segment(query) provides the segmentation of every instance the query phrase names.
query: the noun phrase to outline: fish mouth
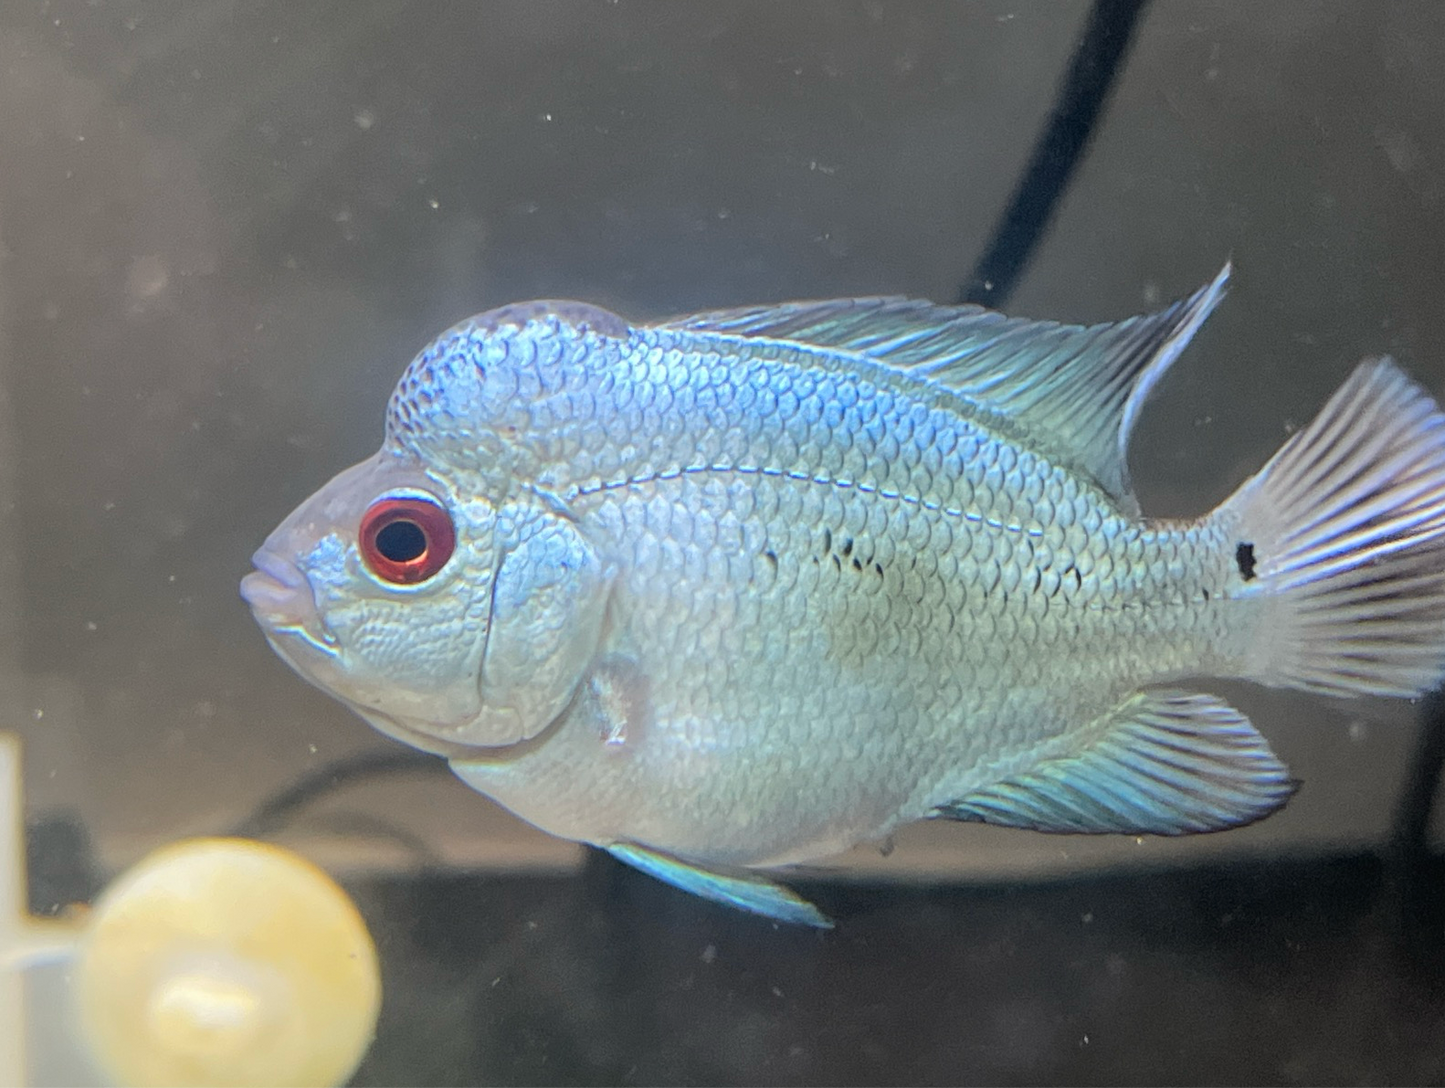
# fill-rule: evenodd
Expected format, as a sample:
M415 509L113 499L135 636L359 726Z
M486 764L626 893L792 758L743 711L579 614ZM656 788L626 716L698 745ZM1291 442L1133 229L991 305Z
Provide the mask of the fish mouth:
M255 569L240 580L240 593L270 638L289 635L328 657L335 654L335 640L319 621L309 581L296 564L263 547L253 555L252 562Z
M305 576L295 564L263 548L253 554L252 563L255 569L240 581L240 595L256 613L278 618L301 619L301 606L309 603L309 587Z

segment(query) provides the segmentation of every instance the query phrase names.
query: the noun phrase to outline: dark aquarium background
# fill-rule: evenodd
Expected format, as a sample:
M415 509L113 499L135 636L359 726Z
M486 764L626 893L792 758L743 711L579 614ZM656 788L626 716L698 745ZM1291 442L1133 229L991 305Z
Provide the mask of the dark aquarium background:
M909 829L888 856L862 849L799 886L841 922L832 934L784 928L692 899L530 829L303 684L269 651L235 590L252 550L297 501L380 443L383 404L406 361L433 333L471 313L530 297L577 297L638 317L788 298L900 293L946 301L1007 288L1009 313L1074 321L1102 321L1157 307L1236 264L1231 294L1142 414L1130 461L1147 514L1203 513L1267 458L1365 356L1388 353L1445 396L1445 8L1435 3L808 2L36 0L0 3L0 724L23 737L33 910L54 913L164 841L236 828L277 838L324 864L355 894L380 946L386 990L379 1037L357 1083L1437 1083L1445 1079L1445 820L1430 811L1445 732L1438 703L1337 702L1237 685L1210 684L1249 714L1304 784L1285 811L1251 828L1187 840L1081 839L940 823ZM976 273L1007 221L1017 280L984 287ZM1053 117L1063 138L1036 157Z

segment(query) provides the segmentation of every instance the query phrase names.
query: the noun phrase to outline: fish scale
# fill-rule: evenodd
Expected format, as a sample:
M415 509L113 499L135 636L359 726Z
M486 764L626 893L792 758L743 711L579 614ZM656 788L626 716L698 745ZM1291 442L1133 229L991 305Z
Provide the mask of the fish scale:
M1419 694L1445 671L1445 415L1390 362L1364 363L1311 423L1214 513L1181 523L1139 517L1123 453L1143 401L1222 295L1228 269L1206 288L1156 314L1082 328L894 298L843 300L719 311L639 327L581 302L531 302L480 315L441 335L407 367L389 403L383 449L320 490L268 537L242 587L271 643L292 666L390 735L448 757L460 778L543 829L587 843L690 891L783 920L826 926L824 915L759 870L828 856L930 815L1051 831L1175 834L1221 829L1261 818L1287 801L1293 781L1250 721L1215 697L1167 686L1196 675L1234 677L1339 694ZM366 525L408 526L392 539Z
M672 500L608 498L618 506L616 516L598 518L618 540L645 541L628 566L636 587L620 599L655 603L650 615L628 610L618 618L641 645L661 644L678 662L732 663L723 669L685 669L667 685L679 695L677 706L662 707L664 717L686 705L691 715L757 723L749 733L752 765L737 764L741 779L768 785L762 771L772 757L763 723L790 715L764 709L776 705L804 714L797 692L812 692L823 679L780 674L773 663L797 647L792 633L809 629L827 633L823 657L863 672L864 683L883 691L918 685L933 697L929 702L907 701L877 710L894 718L865 724L867 732L897 732L909 763L949 764L954 781L970 760L970 733L957 725L971 714L1002 715L1022 675L1039 671L1034 652L1052 628L1045 595L1031 592L1018 608L1023 565L1031 558L1017 543L1028 539L1020 530L1001 528L971 538L974 547L959 559L945 549L942 568L926 582L912 570L889 567L881 580L811 554L820 527L835 525L859 534L858 549L870 533L896 553L913 523L945 522L945 515L894 502L895 522L863 491L785 477L764 478L752 488L758 505L772 510L771 495L778 489L793 500L779 499L775 508L791 513L759 529L776 553L793 559L768 592L750 592L768 581L767 560L755 560L745 581L730 577L725 563L737 553L705 548L725 565L702 580L719 588L716 595L687 591L679 601L644 591L647 585L696 586L700 572L689 569L702 503L695 475L670 479L677 492ZM820 791L847 777L848 751L862 745L839 727L840 737L821 741L812 759ZM1019 720L999 723L1022 745L1048 733L1055 715L1041 716L1035 700L1014 706ZM748 798L748 809L797 833L791 796ZM697 810L697 837L667 843L674 850L696 854L704 838L715 845L723 812ZM730 638L716 647L677 646L672 634L699 629ZM1046 668L1076 681L1099 670L1058 659ZM728 607L739 584L760 604L747 617ZM649 794L654 788L643 773L618 782L619 794ZM756 638L772 651L744 658L737 647ZM642 662L649 676L672 674L668 660ZM810 695L814 718L847 723L857 715L819 713ZM759 661L759 675L742 672L738 660ZM658 762L664 775L679 753L669 752ZM1099 703L1111 706L1118 693L1106 686ZM753 835L753 849L769 850L775 845ZM584 521L592 515L591 508L578 504L575 515ZM969 492L971 499L991 493L986 484ZM885 592L859 592L858 585L887 587ZM951 490L938 489L943 505L954 500ZM766 853L727 859L759 862ZM903 661L906 675L886 675ZM939 686L934 677L948 674L953 682ZM803 784L790 775L790 794ZM861 788L849 780L844 791ZM737 802L727 795L723 809Z
M1007 707L1022 674L1039 670L1034 653L1048 630L1046 597L1035 595L1018 607L1023 568L1033 558L1017 545L1033 515L1034 496L1044 506L1051 485L1067 495L1067 482L966 419L869 382L859 383L842 405L841 427L821 428L824 402L806 371L809 353L772 347L748 373L730 375L695 337L643 337L634 350L656 365L631 368L652 390L633 399L646 408L626 420L628 434L660 434L653 463L676 464L690 456L712 466L741 461L747 475L761 477L753 491L768 495L770 478L784 489L774 521L854 533L890 563L880 584L887 592L870 596L822 567L781 590L777 599L803 603L801 615L774 604L745 626L733 615L697 612L691 592L681 601L664 600L651 621L629 617L646 634L638 640L669 646L668 630L698 624L713 632L730 631L737 641L786 642L791 627L807 624L811 605L819 628L834 633L825 655L854 669L873 664L866 681L884 687L924 684L942 672L959 678L957 701L891 711L900 721L875 721L871 727L914 735L908 762L951 765L951 788L964 789L971 757L960 721L974 715L998 717L1011 708L1019 720L998 722L1020 746L1056 730L1059 714L1042 713L1037 701ZM624 512L617 540L654 534L653 563L633 561L637 584L696 586L699 572L685 561L668 563L667 542L695 543L697 504L685 488L663 517L630 522ZM731 645L708 654L691 645L675 655L681 661L758 661L759 675L738 674L738 666L718 686L761 694L755 705L705 704L702 710L730 720L755 722L750 735L757 736L771 716L762 707L788 703L799 677L788 677L789 688L775 691L776 662L787 649L744 657ZM891 562L912 525L946 524L950 516L985 528L965 536L956 567L934 577L938 605L928 609L921 577ZM735 387L754 392L747 430L704 416L685 431L680 424L701 400L728 401ZM668 848L696 857L704 837L715 844L721 812L697 812L698 835L665 843ZM748 806L799 835L791 798L755 797ZM627 467L590 460L562 444L570 471L620 474ZM816 759L820 790L839 780L828 751L848 745L823 744ZM937 467L923 468L923 455L904 461L898 451L917 435L938 458ZM768 747L755 745L756 761L736 765L741 776L763 782ZM1086 505L1078 522L1084 544L1105 528L1095 508ZM1049 664L1063 684L1097 671L1058 661ZM1101 676L1099 707L1112 705L1128 689ZM754 836L755 854L727 860L763 862L780 851ZM544 411L531 426L553 433L570 422ZM642 776L619 783L619 792L648 794L654 787ZM907 676L879 675L882 663L911 662ZM596 381L595 370L579 368L559 383ZM651 677L671 672L668 660L643 662ZM689 470L662 469L658 485L682 480ZM723 438L741 434L750 444L729 449ZM748 580L716 579L719 587L752 586ZM800 543L788 539L776 549L797 555ZM723 392L708 396L719 374L727 376ZM578 501L575 515L585 521L593 507ZM900 820L914 819L927 809L898 813ZM804 853L827 848L808 841ZM685 678L670 685L687 692ZM927 427L912 425L921 413Z
M868 381L856 385L842 403L841 427L825 428L815 384L803 370L809 353L771 346L744 373L729 373L698 339L644 335L623 349L647 360L631 367L630 412L606 401L624 382L595 392L603 419L621 419L629 436L652 435L652 464L669 466L650 472L604 460L612 446L565 442L565 430L578 420L551 412L552 399L533 412L532 431L550 433L568 472L602 477L634 471L627 483L600 485L598 495L643 486L648 474L657 488L738 460L747 474L759 477L753 493L770 494L770 480L783 484L774 523L828 526L875 539L891 554L901 533L890 533L885 506L930 506L939 521L951 516L993 530L969 536L957 570L942 572L932 587L959 590L939 608L924 608L921 589L890 573L880 607L867 608L868 596L822 571L784 588L779 600L797 600L803 610L765 607L751 624L741 624L710 597L711 610L700 610L690 588L698 584L695 499L686 491L651 517L622 514L617 540L653 539L630 566L638 590L625 598L644 598L644 584L687 587L681 598L663 598L652 617L627 612L622 626L636 627L639 643L660 644L679 662L742 660L732 645L710 654L675 645L668 632L695 627L732 633L737 644L805 626L811 604L820 630L853 635L829 639L826 654L855 667L875 663L867 682L890 690L903 682L924 683L942 671L959 678L959 698L946 704L891 709L902 721L875 721L869 727L916 737L906 760L952 764L948 778L959 789L967 783L968 735L957 723L974 715L1003 715L1019 674L1039 670L1033 651L1045 638L1046 603L1036 594L1034 611L1016 608L1026 557L1015 543L1032 517L1032 496L1070 489L1031 454L1024 457L974 423ZM782 646L755 656L760 675L739 675L736 666L718 684L706 671L671 681L692 713L750 722L750 736L760 738L780 704L786 707L798 683L807 690L825 678L790 677L788 689L776 689L776 660L789 651ZM718 842L717 824L737 798L726 795L718 811L695 811L691 835L675 827L665 847L693 856ZM1013 710L1023 720L999 722L1017 745L1055 731L1059 714L1042 714L1035 701ZM755 797L748 808L799 837L789 798ZM742 429L730 418L690 417L700 402L731 402L750 408ZM827 753L849 747L829 742L815 757L819 790L838 782L842 769ZM770 747L754 743L750 760L736 760L737 776L763 783ZM618 774L608 793L658 796L646 774ZM598 382L596 362L556 375L556 387ZM916 449L915 432L938 457L936 468L923 468L924 457L900 458L903 443ZM753 837L754 854L726 857L731 861L770 861L783 851ZM714 702L716 689L752 692L757 698L745 705ZM1111 705L1128 689L1102 679L1096 705ZM908 676L878 676L877 662L911 662ZM1071 682L1098 671L1056 662L1052 667ZM1080 529L1101 529L1103 518L1086 506ZM669 659L641 665L650 676L670 675ZM593 507L578 500L573 514L585 522ZM779 539L777 551L799 553L799 542ZM720 588L754 584L721 574ZM809 855L832 844L806 841L801 850ZM918 509L904 524L928 524L930 518ZM665 747L664 775L680 755ZM939 627L955 630L951 641L932 636ZM820 717L854 720L843 709ZM926 728L915 728L907 717L926 718ZM962 587L975 589L971 611ZM923 812L899 812L897 819L914 819ZM912 607L889 607L919 595ZM825 825L808 838L828 837ZM778 425L790 444L775 439ZM789 793L803 784L789 777ZM918 414L929 426L916 429Z

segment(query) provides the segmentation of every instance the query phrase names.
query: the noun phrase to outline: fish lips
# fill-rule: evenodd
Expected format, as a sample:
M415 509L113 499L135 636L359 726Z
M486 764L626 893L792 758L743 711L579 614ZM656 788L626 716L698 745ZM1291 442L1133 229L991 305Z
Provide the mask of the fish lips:
M298 622L305 618L304 613L298 606L305 605L314 610L306 577L296 565L263 547L253 554L252 563L255 569L240 581L240 594L258 617L283 619Z
M309 580L297 565L275 552L263 547L253 555L252 562L255 569L241 580L239 588L242 599L249 605L256 620L269 637L279 633L296 635L324 652L330 652L336 641L321 621Z

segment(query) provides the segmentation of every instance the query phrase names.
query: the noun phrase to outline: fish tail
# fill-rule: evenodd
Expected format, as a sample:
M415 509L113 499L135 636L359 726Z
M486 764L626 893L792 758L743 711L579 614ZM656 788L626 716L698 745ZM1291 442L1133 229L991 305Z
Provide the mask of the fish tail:
M1240 670L1245 677L1268 684L1341 695L1374 694L1413 697L1431 689L1445 677L1445 417L1432 397L1387 358L1362 363L1307 428L1293 435L1267 464L1216 511L1215 522L1229 532L1240 579L1230 596L1260 600L1259 625Z

